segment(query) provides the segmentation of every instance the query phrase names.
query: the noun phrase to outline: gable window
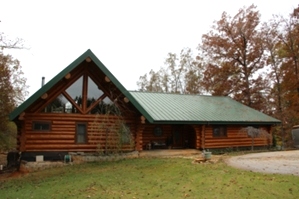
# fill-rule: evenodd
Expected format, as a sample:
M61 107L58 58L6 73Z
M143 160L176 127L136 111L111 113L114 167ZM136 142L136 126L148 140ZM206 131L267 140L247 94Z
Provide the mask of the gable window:
M38 131L50 131L51 127L51 123L48 121L34 121L33 124L33 130Z
M100 85L99 80L92 78L89 73L85 72L72 83L55 98L45 107L43 107L40 111L44 113L65 113L88 114L103 114L120 115L120 111L115 101L110 99L110 98L99 85Z
M76 143L81 144L83 144L87 142L87 127L86 123L78 123L76 126Z
M227 130L226 126L213 126L213 137L227 137Z

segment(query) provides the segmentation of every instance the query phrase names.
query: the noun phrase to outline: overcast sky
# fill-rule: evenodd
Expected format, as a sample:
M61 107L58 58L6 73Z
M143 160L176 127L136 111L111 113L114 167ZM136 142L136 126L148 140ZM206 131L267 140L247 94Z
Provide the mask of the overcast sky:
M267 21L275 14L288 15L298 6L299 2L294 0L211 0L204 1L196 0L152 0L148 1L138 0L98 1L54 0L48 1L18 0L0 0L1 9L0 16L0 30L12 39L18 37L23 39L28 49L7 51L20 61L27 80L30 96L41 87L41 79L44 75L47 82L87 50L90 49L128 90L137 90L137 82L140 76L148 72L152 69L157 70L163 65L168 52L179 53L182 48L189 47L196 56L196 48L201 40L201 36L209 31L215 20L219 20L224 11L233 16L244 6L256 5L262 16L261 21Z

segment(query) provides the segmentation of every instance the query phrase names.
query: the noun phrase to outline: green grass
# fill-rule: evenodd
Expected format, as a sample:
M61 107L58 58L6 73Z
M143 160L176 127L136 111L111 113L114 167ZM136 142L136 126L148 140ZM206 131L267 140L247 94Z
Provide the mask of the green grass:
M131 159L114 162L107 162L89 163L78 165L70 165L60 168L55 168L31 173L19 178L13 178L0 181L0 196L2 199L7 198L35 198L39 199L44 198L108 198L170 198L254 198L298 198L299 194L299 177L290 175L264 174L240 170L232 168L221 162L213 164L203 164L193 163L192 159L174 158L141 158L139 159Z

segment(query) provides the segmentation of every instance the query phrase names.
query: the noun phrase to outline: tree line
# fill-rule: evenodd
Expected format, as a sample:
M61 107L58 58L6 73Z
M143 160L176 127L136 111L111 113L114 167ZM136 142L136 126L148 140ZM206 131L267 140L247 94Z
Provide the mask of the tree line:
M0 32L0 152L8 150L15 149L16 143L16 128L14 124L10 122L8 116L10 112L22 102L23 102L27 94L26 78L24 76L20 62L5 51L9 49L23 49L23 41L18 38L12 40L7 37L3 32Z
M299 6L292 11L287 17L279 15L274 15L268 22L261 22L261 15L256 6L253 5L241 8L233 17L226 12L223 12L221 18L213 23L210 31L202 35L200 43L198 44L196 57L190 48L183 48L179 54L173 53L168 53L163 67L156 71L152 70L140 77L137 82L138 90L142 91L175 93L186 94L204 94L222 96L228 96L248 106L281 120L282 124L273 128L273 133L280 137L283 143L291 141L290 132L293 126L299 124Z

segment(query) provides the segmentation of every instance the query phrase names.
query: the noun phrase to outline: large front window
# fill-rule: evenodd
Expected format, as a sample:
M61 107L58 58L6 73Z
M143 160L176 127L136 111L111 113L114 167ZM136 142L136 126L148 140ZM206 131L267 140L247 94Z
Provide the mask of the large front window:
M110 99L100 87L88 74L84 74L77 79L54 99L42 110L42 112L51 113L71 113L92 114L106 114L119 115L120 112L114 101Z

